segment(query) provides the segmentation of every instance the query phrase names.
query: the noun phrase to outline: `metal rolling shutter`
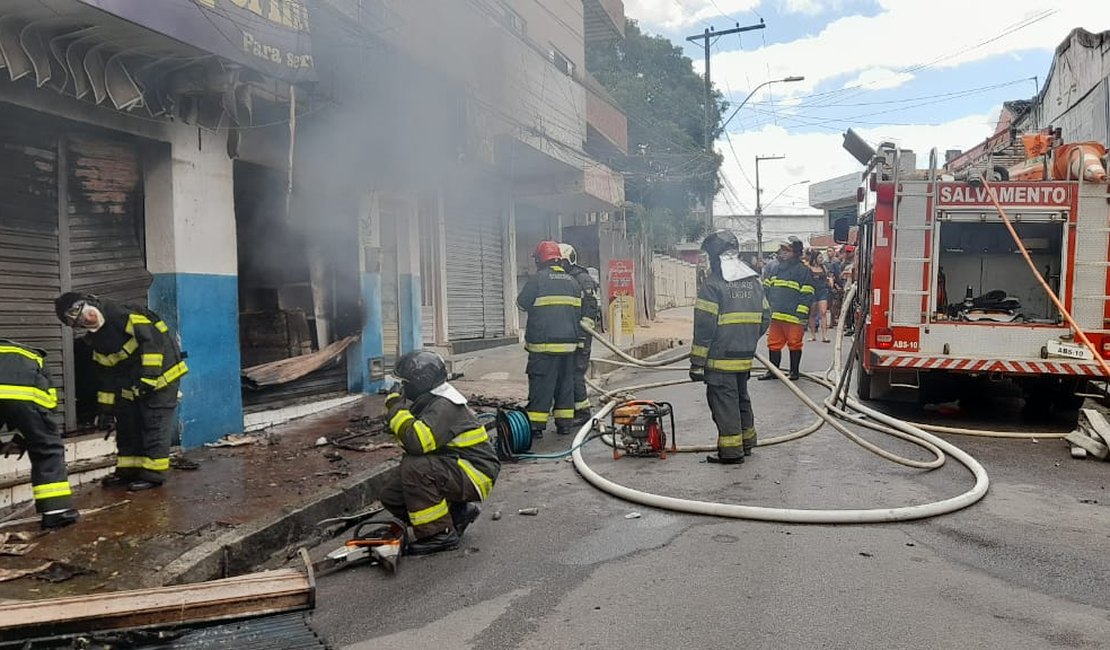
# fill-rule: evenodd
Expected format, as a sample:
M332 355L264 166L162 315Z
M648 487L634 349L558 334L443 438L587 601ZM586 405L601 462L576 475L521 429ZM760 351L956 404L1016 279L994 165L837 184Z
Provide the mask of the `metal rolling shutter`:
M479 339L501 336L504 332L504 303L502 245L500 217L495 209L475 216L446 221L449 254L447 258L448 320L448 335L451 340Z
M0 131L0 336L45 349L47 353L47 363L54 386L63 387L63 337L62 328L54 313L53 300L61 291L61 262L58 222L57 178L55 145L39 136L37 143L29 133L21 133L10 127ZM65 400L64 392L59 390L60 399Z
M130 304L146 306L152 278L145 265L142 177L137 151L127 144L77 136L68 142L67 158L69 178L68 215L71 275L74 291L86 292Z

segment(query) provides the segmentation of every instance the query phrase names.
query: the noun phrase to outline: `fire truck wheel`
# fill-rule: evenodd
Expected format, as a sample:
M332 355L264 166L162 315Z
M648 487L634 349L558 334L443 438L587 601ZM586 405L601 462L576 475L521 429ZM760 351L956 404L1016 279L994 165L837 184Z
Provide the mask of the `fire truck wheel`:
M1084 390L1085 386L1085 380L1062 380L1054 401L1057 410L1066 411L1074 411L1080 409L1083 405L1085 400L1084 396L1075 394Z
M872 376L868 374L864 368L861 360L856 359L856 370L857 374L856 378L857 388L857 392L859 399L866 401L872 399Z

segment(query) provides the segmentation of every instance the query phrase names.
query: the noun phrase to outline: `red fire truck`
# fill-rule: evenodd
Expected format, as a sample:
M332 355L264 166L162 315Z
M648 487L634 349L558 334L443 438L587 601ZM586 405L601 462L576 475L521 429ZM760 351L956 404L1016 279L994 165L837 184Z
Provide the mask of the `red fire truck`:
M862 398L889 398L905 392L892 389L916 389L921 403L955 400L969 379L1011 380L1024 391L1028 409L1077 409L1085 383L1102 375L1090 351L1079 343L1029 269L981 183L960 181L937 172L935 151L928 170L900 170L899 149L885 144L873 158L860 187L860 234L857 252L857 391ZM1000 181L991 183L1039 271L1105 358L1110 356L1110 205L1107 184L1075 181Z

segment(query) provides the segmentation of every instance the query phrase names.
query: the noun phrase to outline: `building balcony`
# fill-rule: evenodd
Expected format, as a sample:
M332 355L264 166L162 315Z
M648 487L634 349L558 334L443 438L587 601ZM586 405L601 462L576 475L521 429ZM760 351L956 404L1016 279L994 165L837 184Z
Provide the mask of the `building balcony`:
M625 28L625 17L624 4L622 0L584 0L584 16L585 38L586 42L610 41L624 38Z
M592 154L603 159L627 154L628 144L628 134L627 117L605 90L591 75L586 72L583 76L583 85L586 89L587 150Z
M582 170L560 177L537 178L527 182L518 183L514 190L514 196L517 200L540 209L564 213L610 212L618 208L624 200L624 179L620 174L602 164L589 163Z

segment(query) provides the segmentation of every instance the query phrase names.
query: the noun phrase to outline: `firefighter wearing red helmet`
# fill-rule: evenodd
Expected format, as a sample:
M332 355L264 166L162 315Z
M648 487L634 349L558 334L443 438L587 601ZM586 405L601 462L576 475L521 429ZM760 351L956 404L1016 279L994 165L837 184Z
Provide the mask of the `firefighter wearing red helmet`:
M527 313L525 340L529 358L527 366L529 389L527 413L534 437L542 437L553 409L558 434L572 433L575 415L574 398L575 355L581 333L580 322L582 315L582 288L561 264L561 253L558 243L551 241L541 241L533 252L538 271L524 286L517 298L517 306Z

